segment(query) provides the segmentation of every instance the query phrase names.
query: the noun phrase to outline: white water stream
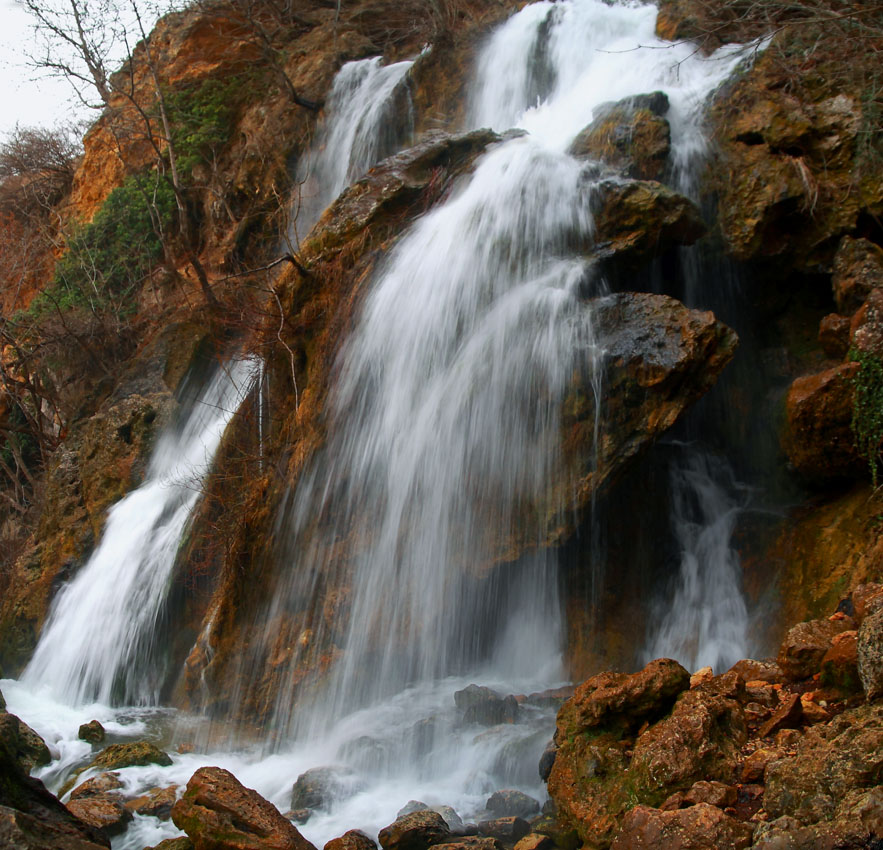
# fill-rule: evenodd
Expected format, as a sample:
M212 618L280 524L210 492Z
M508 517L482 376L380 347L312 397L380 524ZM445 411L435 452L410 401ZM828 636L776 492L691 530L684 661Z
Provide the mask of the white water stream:
M298 165L289 234L292 245L297 246L310 230L330 203L348 186L383 158L396 152L411 135L413 124L410 91L407 84L407 75L414 63L408 60L384 66L381 56L346 63L336 76L324 110L324 120L311 151L304 156Z
M661 89L669 96L675 169L705 147L700 115L707 96L741 61L735 49L704 57L688 44L666 44L654 35L656 10L651 6L609 5L601 0L564 0L530 4L496 31L482 50L470 113L471 127L524 128L529 134L494 146L447 202L418 221L398 245L373 285L355 330L339 358L339 382L332 392L328 448L293 495L287 520L290 556L278 605L314 607L304 653L327 638L344 650L310 707L283 693L276 710L276 727L289 742L267 750L177 755L171 768L130 768L121 772L133 790L187 780L199 764L220 764L287 811L292 783L304 769L333 764L352 770L347 792L300 828L317 846L353 827L376 833L410 799L454 806L464 819L482 817L486 796L504 786L543 796L536 761L552 729L552 709L525 704L518 723L483 728L461 722L452 694L473 681L507 693L527 693L560 683L561 626L554 555L529 553L504 570L494 570L501 542L514 530L522 540L539 541L546 528L523 509L544 498L550 477L559 473L558 423L561 400L575 367L595 362L598 353L583 295L584 264L577 252L591 240L591 170L567 155L567 148L601 103ZM78 723L93 716L117 722L116 734L151 734L161 716L105 708L120 677L131 700L150 700L135 664L103 669L103 635L91 637L98 652L65 654L70 671L48 672L55 656L41 647L50 638L59 653L68 653L64 633L52 638L51 624L23 683L0 682L7 701L56 747L63 759L42 773L53 783L85 752L74 738ZM357 118L359 78L374 79L372 91L394 92L408 70L374 63L341 71L327 110L350 118L328 124L324 152L337 150L333 133L365 134L365 144L342 140L340 150L381 150L368 143L389 121L372 104L370 121ZM330 571L341 568L334 546L345 540L352 587L345 623L323 618L323 590ZM140 848L176 831L151 819L139 819L114 846ZM350 168L337 153L328 156L328 186L352 179L377 152ZM96 616L118 602L99 602L84 588L80 604ZM70 710L50 702L53 685L67 706L98 695L102 703ZM113 642L139 653L143 644L115 625ZM298 232L343 186L337 186L298 219ZM171 533L164 544L148 531L140 549L175 548ZM313 528L323 514L335 517L333 528ZM76 630L93 631L89 616ZM108 572L121 566L110 552ZM137 622L150 621L137 603Z

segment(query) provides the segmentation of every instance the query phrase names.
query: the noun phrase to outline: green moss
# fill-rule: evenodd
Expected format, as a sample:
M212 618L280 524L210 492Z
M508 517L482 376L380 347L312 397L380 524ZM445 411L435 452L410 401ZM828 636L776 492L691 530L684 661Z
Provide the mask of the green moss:
M853 378L854 392L852 427L856 447L860 453L868 462L873 485L876 489L881 445L883 441L883 360L873 354L853 348L850 353L850 359L859 364L859 370Z

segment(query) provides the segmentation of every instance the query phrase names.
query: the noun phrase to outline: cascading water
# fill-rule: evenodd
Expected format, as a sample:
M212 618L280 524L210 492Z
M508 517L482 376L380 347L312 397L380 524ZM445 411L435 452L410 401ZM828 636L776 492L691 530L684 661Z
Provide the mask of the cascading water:
M590 0L543 1L526 7L496 31L482 50L469 119L471 127L522 128L530 135L509 138L489 151L445 203L418 221L392 252L370 290L357 326L338 359L338 382L331 394L328 445L290 499L285 587L267 616L267 645L272 644L277 613L306 612L289 679L317 646L333 646L336 659L308 706L302 691L282 693L276 708L274 753L176 755L162 782L185 782L200 763L220 764L287 811L292 779L309 767L334 764L348 768L345 793L301 828L317 844L354 827L376 832L410 798L452 805L465 817L480 817L489 791L515 786L541 797L536 761L552 729L552 709L530 698L519 709L519 722L482 730L464 723L454 710L453 693L473 681L511 694L559 684L561 631L555 555L540 546L545 522L530 518L555 477L562 475L558 430L560 404L575 367L600 360L585 296L585 267L577 251L591 243L592 170L564 153L603 102L660 89L669 96L674 159L683 163L705 146L699 123L703 102L742 58L734 49L703 58L688 44L668 44L655 38L655 8ZM369 60L344 67L329 101L325 140L312 168L328 185L312 204L307 184L296 230L301 236L345 183L387 152L379 137L409 69ZM150 699L152 687L139 678L143 668L118 649L128 641L139 654L148 647L151 617L140 607L113 612L113 630L144 624L135 642L123 635L65 655L70 673L43 644L49 640L63 654L71 635L89 632L88 617L75 618L75 606L96 613L107 607L84 582L100 568L91 564L61 598L24 685L57 679L65 699L111 698L116 679L131 699ZM139 822L116 847L141 847L174 832L167 826L145 827ZM123 770L129 791L157 784L157 768ZM107 544L116 508L96 560L111 572L130 572ZM175 549L149 530L139 545L144 551ZM3 682L9 704L26 703L27 693ZM177 517L188 489L170 498L167 511ZM138 599L145 570L141 574L126 595ZM335 583L346 590L330 599L323 594Z
M156 704L160 682L152 663L159 641L158 626L180 542L226 427L252 385L259 367L257 361L247 359L234 361L218 371L177 425L163 432L153 452L144 484L111 508L101 541L90 559L56 598L33 657L22 676L28 687L50 689L56 697L72 706L96 700L103 703L134 704Z
M325 107L325 121L312 150L298 165L289 239L294 246L307 234L329 204L348 186L384 157L396 152L411 135L413 122L410 92L407 83L407 77L414 61L404 61L384 66L381 56L346 63L338 73Z

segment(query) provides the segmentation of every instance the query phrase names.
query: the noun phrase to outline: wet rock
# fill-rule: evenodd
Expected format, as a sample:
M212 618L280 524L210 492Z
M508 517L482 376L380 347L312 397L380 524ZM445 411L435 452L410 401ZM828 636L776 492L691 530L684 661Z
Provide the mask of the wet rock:
M19 762L12 746L0 734L0 846L24 850L96 850L110 846L107 838L74 815L49 792L40 781L27 775Z
M631 810L623 820L622 826L613 840L610 850L699 850L703 848L714 848L718 850L742 850L752 844L753 827L726 815L719 808L703 803L685 809L666 812L640 805Z
M380 830L378 838L381 846L386 850L423 850L435 844L443 843L451 837L450 829L441 815L432 811L417 811L400 817L392 824Z
M188 783L184 795L173 807L172 820L193 842L194 850L236 850L261 847L276 850L316 850L290 822L284 818L274 806L254 791L246 788L228 771L215 767L204 767L196 771Z
M75 816L101 832L109 838L124 832L133 818L133 814L117 796L99 794L73 799L68 802L67 807Z
M865 617L859 630L856 648L857 656L857 666L862 686L868 699L873 700L883 695L883 608L879 608L872 613Z
M124 786L117 773L111 772L107 772L91 778L74 788L70 794L70 799L73 800L95 796L104 795L109 795L123 788Z
M312 810L329 808L333 802L351 796L358 788L355 775L350 769L343 767L319 767L309 769L299 776L293 786L290 806L291 810L307 809Z
M180 837L167 839L147 850L194 850L194 846L190 839L184 835Z
M505 789L493 793L486 802L486 809L499 817L507 817L512 816L526 818L539 812L541 807L538 801L524 793L513 789Z
M410 800L397 813L397 819L402 817L405 815L420 811L427 811L432 808L422 801Z
M559 708L568 699L573 695L574 689L572 686L564 686L564 687L533 693L527 696L524 701L527 704L543 708Z
M3 696L2 691L0 691L0 712L5 712L6 710L6 704L5 699Z
M833 687L848 693L857 691L861 689L861 682L858 671L857 631L849 630L834 636L831 646L825 654L820 664L821 684L828 687Z
M80 726L78 732L78 738L89 743L102 743L105 739L105 730L98 720L93 720Z
M632 180L624 181L604 180L598 186L591 203L595 226L596 250L603 256L615 255L618 265L638 265L678 244L690 245L705 233L705 227L698 210L690 200L657 182Z
M593 122L578 134L568 152L578 158L589 158L599 160L620 170L627 177L648 180L660 180L666 170L671 146L670 124L663 116L669 109L668 97L661 92L629 98L616 103L603 104L597 108Z
M178 785L173 785L163 788L155 788L140 796L125 802L126 807L135 814L155 817L161 820L169 820L171 816L171 811L177 799Z
M788 631L779 649L778 662L786 678L796 682L807 679L819 672L823 658L831 647L835 636L850 629L854 624L850 618L813 620L797 624Z
M481 822L478 826L480 834L497 839L506 845L511 846L527 835L530 831L531 827L522 817L508 816Z
M837 359L842 359L846 357L850 342L850 321L847 317L833 313L827 315L820 321L818 339L824 353L829 357Z
M883 249L866 239L846 235L841 239L834 260L832 283L833 292L838 311L845 315L851 315L860 308L874 288L883 287Z
M463 722L489 726L505 723L513 723L518 719L519 708L514 696L510 695L505 697L486 687L472 684L455 693L454 698L457 708L463 711Z
M763 806L773 819L787 814L807 825L830 819L835 815L838 802L845 799L852 792L876 786L883 775L883 704L869 704L843 713L828 723L811 727L804 735L794 754L768 764Z
M516 843L514 850L553 850L555 843L549 836L534 832L531 832Z
M114 770L126 767L154 765L163 766L170 766L172 761L170 756L150 742L143 741L128 743L112 744L100 752L92 761L88 767L93 768L102 768L106 770Z
M26 773L33 771L36 767L48 764L51 760L51 755L47 746L41 737L25 723L15 715L3 712L0 716L0 741L4 742L12 751L19 764Z
M766 738L783 729L794 728L799 725L802 719L802 705L798 694L788 694L782 700L779 707L773 714L768 721L761 726L758 732L759 738Z
M432 810L438 813L442 816L454 835L462 835L466 834L467 828L458 813L450 806L442 805L432 807Z
M700 780L693 785L683 796L683 800L686 805L693 805L704 803L715 806L722 809L736 804L738 797L738 793L735 787L721 782Z
M689 674L681 665L671 659L659 659L651 662L635 674L601 673L578 686L572 698L565 703L558 715L556 739L560 747L569 736L609 724L619 725L638 724L656 719L670 708L679 694L689 687Z
M858 363L847 362L817 374L798 378L793 382L786 399L787 424L783 444L789 460L797 472L811 481L822 481L866 475L867 462L860 457L855 447L852 426L854 395L853 379L858 370Z
M330 841L325 844L323 850L377 850L377 846L376 842L363 832L359 830L349 830L343 835Z
M546 783L553 766L557 752L557 746L551 741L546 747L541 755L538 767L539 776Z
M504 850L504 845L496 838L489 836L466 836L468 837L452 838L433 846L445 848L445 850Z

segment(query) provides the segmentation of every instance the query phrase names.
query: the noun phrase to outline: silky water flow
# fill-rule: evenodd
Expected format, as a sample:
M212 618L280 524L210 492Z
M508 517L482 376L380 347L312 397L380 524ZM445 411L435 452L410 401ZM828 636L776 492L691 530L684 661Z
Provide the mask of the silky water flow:
M275 709L273 749L174 754L172 767L128 768L119 772L130 791L186 780L200 764L220 764L287 812L293 780L307 768L334 766L336 797L300 828L317 846L353 827L376 833L411 799L452 806L465 820L481 817L489 793L512 786L542 798L536 762L554 727L553 710L527 701L518 722L482 729L460 723L452 695L469 684L487 685L503 694L535 692L560 684L562 627L555 553L538 546L546 525L524 526L525 507L547 499L552 479L563 474L558 432L561 402L576 365L601 367L603 354L585 297L586 263L580 254L591 245L590 199L595 170L565 153L601 103L661 89L669 96L674 160L683 164L705 147L700 125L704 101L743 59L738 50L725 48L705 58L690 45L661 43L655 36L655 7L586 0L529 4L491 35L480 54L469 113L469 126L525 130L492 147L447 201L412 225L371 285L355 329L338 356L337 384L331 390L328 444L291 495L280 523L286 534L279 602L321 607L323 590L342 568L329 546L340 536L359 543L344 553L352 587L346 620L324 635L321 617L313 617L309 643L335 642L340 656L314 694L281 693ZM93 672L94 661L73 653L69 673L49 677L45 641L65 642L52 636L66 597L88 578L111 538L112 522L139 490L115 507L96 555L61 596L24 682L2 682L7 699L63 756L41 772L56 787L67 766L85 755L73 725L96 716L119 734L138 735L151 728L152 714L115 711L106 706L121 683L131 701L151 701L153 687L128 660L149 645L149 627L136 637L116 630L113 674ZM140 847L176 833L171 825L139 817L114 847ZM155 601L146 576L136 577L131 595L151 600L137 606L136 620L149 622ZM148 532L140 548L175 551L181 532ZM524 556L505 566L507 545L523 543ZM380 64L348 70L355 76L383 70ZM311 517L332 516L331 528L316 528ZM334 84L342 102L354 84ZM308 661L309 645L291 666Z

